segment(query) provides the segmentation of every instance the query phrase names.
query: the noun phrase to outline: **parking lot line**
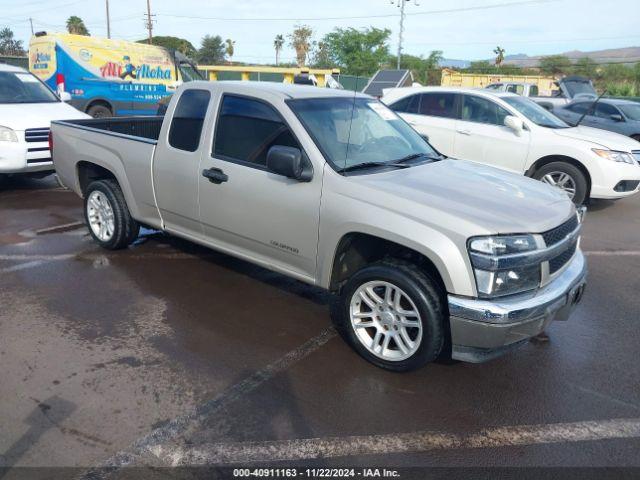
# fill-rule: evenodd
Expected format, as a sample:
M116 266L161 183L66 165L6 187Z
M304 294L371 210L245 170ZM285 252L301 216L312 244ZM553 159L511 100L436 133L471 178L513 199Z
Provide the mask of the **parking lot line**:
M186 466L236 464L254 462L306 460L324 458L425 452L435 450L477 448L489 448L592 441L640 437L640 418L580 422L513 426L488 428L475 433L465 434L456 434L426 431L400 434L301 439L278 441L210 444L191 447L170 447L156 446L150 450L164 463L174 466Z
M135 463L136 459L148 453L153 453L154 449L169 442L190 429L197 429L213 414L243 396L253 391L275 376L289 368L321 347L338 334L333 327L328 327L320 333L275 361L236 384L230 387L209 401L197 407L190 412L174 419L137 440L128 450L119 452L112 457L103 462L101 466L88 471L80 478L87 479L97 479L108 478L117 469Z

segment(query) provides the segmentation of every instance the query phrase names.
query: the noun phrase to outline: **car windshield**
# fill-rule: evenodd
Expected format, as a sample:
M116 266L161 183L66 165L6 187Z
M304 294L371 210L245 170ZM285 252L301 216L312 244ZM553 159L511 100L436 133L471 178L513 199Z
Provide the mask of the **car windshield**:
M0 72L0 104L39 103L50 103L59 101L58 97L45 85L35 76L27 72Z
M202 78L198 72L193 65L187 62L182 62L178 65L183 81L186 82L194 81L198 80L202 80Z
M328 160L336 170L353 169L360 165L364 166L384 162L404 161L415 158L433 157L438 158L439 154L414 130L394 112L378 101L371 98L353 97L332 97L324 98L289 100L289 104Z
M626 104L622 105L618 105L618 106L629 120L640 121L640 104Z
M507 103L531 121L539 126L551 128L569 128L568 124L548 111L547 110L530 99L518 96L508 96L501 98Z

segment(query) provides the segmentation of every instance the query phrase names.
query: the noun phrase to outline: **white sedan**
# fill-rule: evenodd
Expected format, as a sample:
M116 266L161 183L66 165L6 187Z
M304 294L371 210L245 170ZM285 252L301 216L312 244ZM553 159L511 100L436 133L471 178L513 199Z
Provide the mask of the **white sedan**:
M579 205L589 198L619 199L638 192L640 183L640 143L622 135L583 126L572 127L529 99L510 93L495 93L491 91L440 87L410 87L386 90L382 101L398 113L420 133L427 136L434 147L447 156L478 162L532 177L562 189Z

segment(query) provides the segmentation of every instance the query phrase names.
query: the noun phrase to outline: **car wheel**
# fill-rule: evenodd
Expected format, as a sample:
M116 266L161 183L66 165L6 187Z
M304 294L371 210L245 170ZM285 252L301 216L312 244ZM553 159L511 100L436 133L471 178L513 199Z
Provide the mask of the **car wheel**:
M107 106L98 104L99 105L94 105L89 108L87 112L91 117L96 118L112 117L112 112Z
M444 343L446 312L444 295L437 283L413 264L400 260L393 259L379 262L363 268L350 278L333 304L332 315L335 323L342 335L358 354L378 367L398 372L416 369L436 359L442 350Z
M116 181L108 179L94 181L88 186L85 196L85 219L92 237L103 248L113 250L125 248L137 238L139 233L139 224L132 218L121 190Z
M572 164L564 162L552 162L544 166L534 173L534 178L564 191L576 205L580 205L584 203L588 195L588 185L587 178L581 170Z

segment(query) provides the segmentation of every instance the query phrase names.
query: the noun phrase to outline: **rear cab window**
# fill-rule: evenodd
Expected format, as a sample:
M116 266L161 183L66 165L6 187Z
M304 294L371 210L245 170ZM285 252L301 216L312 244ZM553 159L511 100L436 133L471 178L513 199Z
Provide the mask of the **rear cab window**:
M210 99L210 92L207 90L195 89L189 89L182 93L179 99L172 118L169 134L169 144L174 148L190 152L195 152L199 146L204 122Z

